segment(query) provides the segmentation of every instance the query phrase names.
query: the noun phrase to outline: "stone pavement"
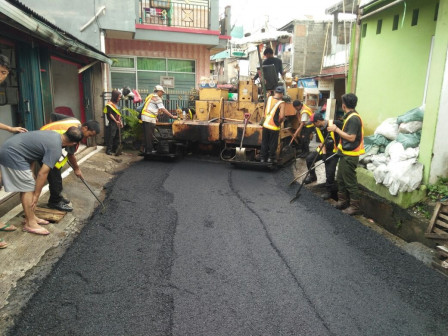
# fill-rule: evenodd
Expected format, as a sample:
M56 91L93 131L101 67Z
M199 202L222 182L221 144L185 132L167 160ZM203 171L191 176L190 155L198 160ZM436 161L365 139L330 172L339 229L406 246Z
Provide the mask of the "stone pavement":
M37 288L40 282L51 270L53 264L57 262L79 233L86 221L94 212L98 204L97 200L82 182L72 172L70 167L64 173L64 195L71 200L74 211L66 214L64 218L58 223L46 226L51 233L47 236L40 236L22 231L23 212L18 195L2 193L3 199L9 199L0 205L0 222L13 224L19 229L13 232L0 232L0 236L9 244L7 248L0 250L0 335L4 335L7 329L14 323L14 319ZM107 183L111 181L118 172L124 169L134 162L143 159L134 153L124 153L118 157L105 155L103 147L82 147L77 154L77 159L85 180L100 200L104 199L107 191ZM44 208L49 196L48 187L45 187L37 205ZM101 205L97 208L101 211Z

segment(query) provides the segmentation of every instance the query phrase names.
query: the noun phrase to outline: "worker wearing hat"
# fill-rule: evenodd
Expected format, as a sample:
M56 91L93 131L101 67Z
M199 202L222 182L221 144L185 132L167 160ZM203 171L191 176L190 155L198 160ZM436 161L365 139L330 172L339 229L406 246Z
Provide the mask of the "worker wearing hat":
M306 157L306 163L308 169L312 168L313 163L315 165L319 160L323 160L325 163L326 183L325 181L326 191L322 196L323 199L328 199L332 198L337 201L337 192L338 190L335 178L336 169L338 162L339 156L333 154L337 153L337 145L340 139L338 135L333 132L328 132L327 127L334 124L338 127L342 127L342 122L338 120L324 120L322 113L316 113L312 115L309 123L315 128L320 143L316 150L317 151L311 151ZM316 171L312 169L303 183L308 184L317 181Z
M298 117L300 124L293 136L290 142L290 146L295 141L296 137L300 136L300 144L302 153L297 157L304 158L308 155L309 151L310 135L311 135L308 127L306 127L313 113L312 109L298 100L293 101L293 106L298 113Z
M276 153L281 125L285 117L285 104L283 100L282 101L285 90L283 86L277 86L274 91L274 96L270 96L267 101L265 111L262 134L262 141L260 155L260 162L276 163Z
M143 127L145 143L145 154L154 154L153 141L154 133L156 125L157 120L159 113L167 114L170 118L174 119L177 118L173 115L164 107L162 99L164 92L165 94L164 88L160 85L156 85L154 89L154 93L145 98L145 104L142 110L142 114L141 119L143 123Z

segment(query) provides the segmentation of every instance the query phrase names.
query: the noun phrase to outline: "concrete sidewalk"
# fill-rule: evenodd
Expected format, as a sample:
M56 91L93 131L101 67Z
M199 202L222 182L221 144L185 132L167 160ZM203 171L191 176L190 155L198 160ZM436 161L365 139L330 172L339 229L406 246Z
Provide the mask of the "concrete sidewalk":
M6 194L0 195L8 200L0 204L0 222L14 224L18 229L13 232L0 232L0 236L9 244L7 248L0 250L0 335L4 335L9 327L13 325L15 318L37 288L40 282L51 270L53 264L57 262L80 231L88 218L92 215L98 204L96 199L82 182L73 173L69 167L64 172L64 195L71 200L74 211L66 214L64 218L57 224L51 224L46 227L52 233L46 237L28 233L22 231L23 211L18 195ZM111 181L117 173L126 168L132 163L143 159L134 153L124 153L118 157L106 155L102 146L82 148L76 156L85 180L99 198L103 200L106 193L107 183ZM38 207L45 207L49 197L48 188L46 186L39 200Z

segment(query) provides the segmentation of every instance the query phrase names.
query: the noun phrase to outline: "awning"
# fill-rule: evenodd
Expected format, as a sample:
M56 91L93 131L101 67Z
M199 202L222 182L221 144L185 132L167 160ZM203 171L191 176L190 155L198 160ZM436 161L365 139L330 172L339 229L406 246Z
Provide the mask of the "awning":
M75 38L62 34L62 32L39 20L31 16L27 13L4 0L0 0L0 12L12 20L19 25L24 27L37 36L48 42L52 43L56 46L63 48L72 52L78 54L93 58L105 63L112 64L112 60L106 56L106 55L90 46Z

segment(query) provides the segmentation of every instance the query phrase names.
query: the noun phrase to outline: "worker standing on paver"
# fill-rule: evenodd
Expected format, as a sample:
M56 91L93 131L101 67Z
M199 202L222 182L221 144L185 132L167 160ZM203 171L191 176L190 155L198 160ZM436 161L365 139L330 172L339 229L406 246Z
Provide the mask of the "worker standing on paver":
M267 101L262 132L262 140L260 154L260 162L265 163L266 159L268 163L276 163L276 153L281 125L285 117L285 104L282 99L285 91L283 86L278 86L275 90L274 96L270 96Z
M300 123L290 142L290 146L296 138L300 135L300 142L302 153L297 157L304 158L309 154L310 135L310 130L307 126L313 113L312 109L298 100L293 101L293 105L298 114L299 122Z
M78 165L75 154L79 146L66 147L67 155L62 157L49 172L48 176L48 180L50 195L47 206L50 208L69 212L74 209L69 205L70 201L62 196L63 185L62 180L62 167L69 161L76 176L82 178L82 173ZM91 120L81 125L81 122L75 118L53 113L51 117L55 121L43 126L40 130L50 130L62 134L66 132L71 126L79 127L84 140L100 133L100 127L98 121Z
M20 198L25 214L25 222L23 231L40 235L47 235L51 233L40 225L50 224L49 222L39 218L35 214L36 205L49 172L54 166L62 154L62 148L72 146L76 146L82 138L82 134L80 128L71 126L63 135L52 131L37 131L21 133L10 138L6 141L0 149L0 167L2 175L3 184L7 192L20 192ZM35 179L32 170L32 165L34 161L43 163Z
M162 98L164 93L165 93L164 88L160 85L156 85L154 89L154 93L146 97L144 106L142 110L142 114L141 118L143 123L143 127L145 143L145 154L154 154L155 152L153 145L154 136L157 120L159 113L167 114L172 119L178 118L172 114L167 110L163 104Z
M336 154L338 150L337 145L339 143L340 139L339 135L332 132L328 132L327 127L328 127L334 124L339 128L343 128L343 123L338 120L324 120L322 113L315 113L311 118L312 125L314 125L320 144L315 151L312 151L307 155L306 160L307 168L310 169L317 161L321 160L325 161L326 183L325 181L326 192L321 197L325 200L332 198L338 200L337 196L338 188L335 178L336 170L339 158ZM312 169L307 177L304 181L304 184L308 184L318 180L314 169Z
M355 110L358 99L353 93L349 93L342 96L342 108L344 112L343 123L342 129L335 124L328 126L327 130L338 134L341 138L338 147L340 155L337 177L338 189L338 202L335 207L338 209L343 209L343 212L349 215L353 215L360 214L360 198L356 172L357 164L358 166L359 156L365 153L364 144L364 136L363 123L359 113Z

